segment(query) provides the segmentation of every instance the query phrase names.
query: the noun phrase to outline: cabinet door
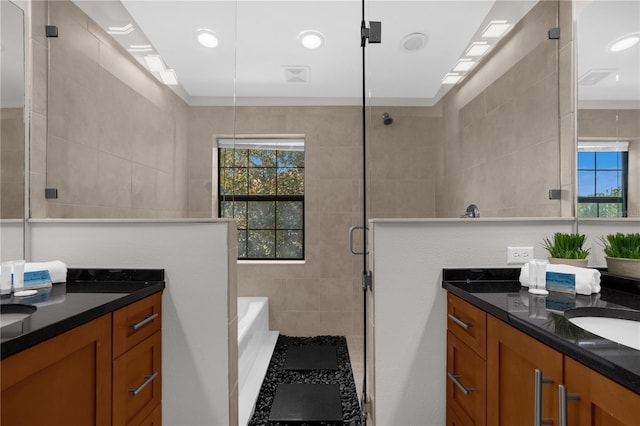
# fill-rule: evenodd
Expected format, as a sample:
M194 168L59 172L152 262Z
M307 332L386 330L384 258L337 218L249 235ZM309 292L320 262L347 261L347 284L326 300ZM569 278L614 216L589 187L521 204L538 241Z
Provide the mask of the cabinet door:
M161 397L161 332L160 330L113 361L113 421L115 425L129 425L138 424L150 414L154 409L160 405Z
M87 323L3 360L1 367L1 424L6 425L111 425L111 315L109 314Z
M537 396L540 408L540 425L546 419L552 419L554 424L558 424L558 387L563 378L563 355L492 316L488 315L487 327L487 424L498 426L531 425L536 417L535 408L536 393L534 389L535 377L535 370L540 370L544 379Z
M452 424L461 423L461 419L466 425L485 425L486 419L486 362L453 334L449 331L447 335L447 405L448 409L447 414L455 413L455 417L459 419L456 423L453 418L446 421Z
M640 420L640 396L570 358L565 355L564 362L565 384L567 393L577 395L578 399L569 399L566 403L566 424L572 426L621 426L638 424Z

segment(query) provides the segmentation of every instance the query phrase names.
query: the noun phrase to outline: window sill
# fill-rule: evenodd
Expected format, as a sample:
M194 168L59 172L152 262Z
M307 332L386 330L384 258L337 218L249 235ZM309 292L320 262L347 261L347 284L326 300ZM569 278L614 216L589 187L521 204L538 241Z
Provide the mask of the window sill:
M253 265L301 265L305 264L306 260L238 260L237 262L238 264Z

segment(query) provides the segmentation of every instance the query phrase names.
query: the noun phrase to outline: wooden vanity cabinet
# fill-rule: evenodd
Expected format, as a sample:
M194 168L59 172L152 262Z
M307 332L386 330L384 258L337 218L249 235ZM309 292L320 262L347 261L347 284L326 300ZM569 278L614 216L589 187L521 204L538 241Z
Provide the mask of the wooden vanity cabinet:
M569 357L449 293L448 298L447 361L447 402L446 421L448 426L486 425L499 426L550 424L564 426L626 426L640 424L640 399L639 395ZM467 390L467 394L454 382L453 377ZM485 336L486 347L480 341ZM484 346L486 353L480 352Z
M486 313L450 293L448 297L447 366L447 402L446 421L448 426L459 425L485 426L486 420Z
M50 426L87 425L110 425L112 417L111 392L112 353L111 346L111 314L108 314L57 336L5 359L1 363L1 425L46 425Z
M0 369L1 401L0 417L2 425L45 425L49 426L88 425L130 425L161 426L161 292L91 321L2 360Z

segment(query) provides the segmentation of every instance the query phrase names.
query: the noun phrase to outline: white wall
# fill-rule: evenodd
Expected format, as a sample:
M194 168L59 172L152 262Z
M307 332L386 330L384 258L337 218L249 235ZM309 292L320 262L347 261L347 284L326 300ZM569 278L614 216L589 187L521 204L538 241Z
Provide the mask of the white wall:
M162 355L163 359L163 425L226 425L230 424L228 334L228 278L229 272L228 235L231 224L227 221L209 222L113 222L89 220L85 221L34 221L30 223L32 242L31 261L61 260L73 268L92 267L165 268L166 288L163 295Z
M506 246L511 245L533 246L535 257L546 258L547 254L541 243L543 238L557 232L571 232L575 222L571 219L530 220L454 219L433 219L429 220L400 220L372 221L370 228L373 232L371 243L374 285L374 379L368 378L369 385L374 387L367 393L374 397L375 425L382 426L423 425L436 426L445 425L446 374L446 293L441 287L442 267L507 267L506 260Z
M23 246L24 220L5 219L4 220L0 220L0 260L4 261L13 260L24 259Z
M367 356L375 364L368 371L376 377L368 376L369 396L373 398L375 424L379 426L425 425L430 426L444 425L446 401L446 292L441 288L442 268L471 267L519 267L506 264L506 246L533 246L535 258L547 258L548 254L541 241L555 232L579 232L587 235L586 247L590 247L589 265L593 267L606 267L600 237L610 233L620 232L627 233L640 232L640 221L631 219L605 220L576 220L569 219L392 219L371 221L371 267L374 279L373 296L373 343Z

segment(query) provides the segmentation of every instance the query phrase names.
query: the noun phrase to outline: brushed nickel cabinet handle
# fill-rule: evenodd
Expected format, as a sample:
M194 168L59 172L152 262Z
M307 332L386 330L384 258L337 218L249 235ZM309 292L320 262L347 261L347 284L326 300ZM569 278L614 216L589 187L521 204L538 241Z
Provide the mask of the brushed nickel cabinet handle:
M448 318L450 319L460 326L466 330L472 327L473 325L473 323L467 323L463 322L460 318L456 316L451 314L447 314Z
M455 375L450 372L447 372L448 377L452 380L455 385L462 391L464 395L468 395L475 389L471 388L466 387L459 381L460 375Z
M159 316L159 313L155 313L153 314L147 315L143 320L137 323L131 324L128 326L134 330L137 330L142 327L151 322Z
M567 400L579 400L580 398L578 394L568 393L565 385L559 385L559 426L567 426Z
M155 372L151 375L145 375L145 381L137 388L127 390L134 396L138 394L146 387L157 377L159 373Z
M553 423L552 419L543 419L542 414L542 385L544 384L553 383L553 379L543 377L543 372L539 369L535 369L534 372L534 426L540 426Z

